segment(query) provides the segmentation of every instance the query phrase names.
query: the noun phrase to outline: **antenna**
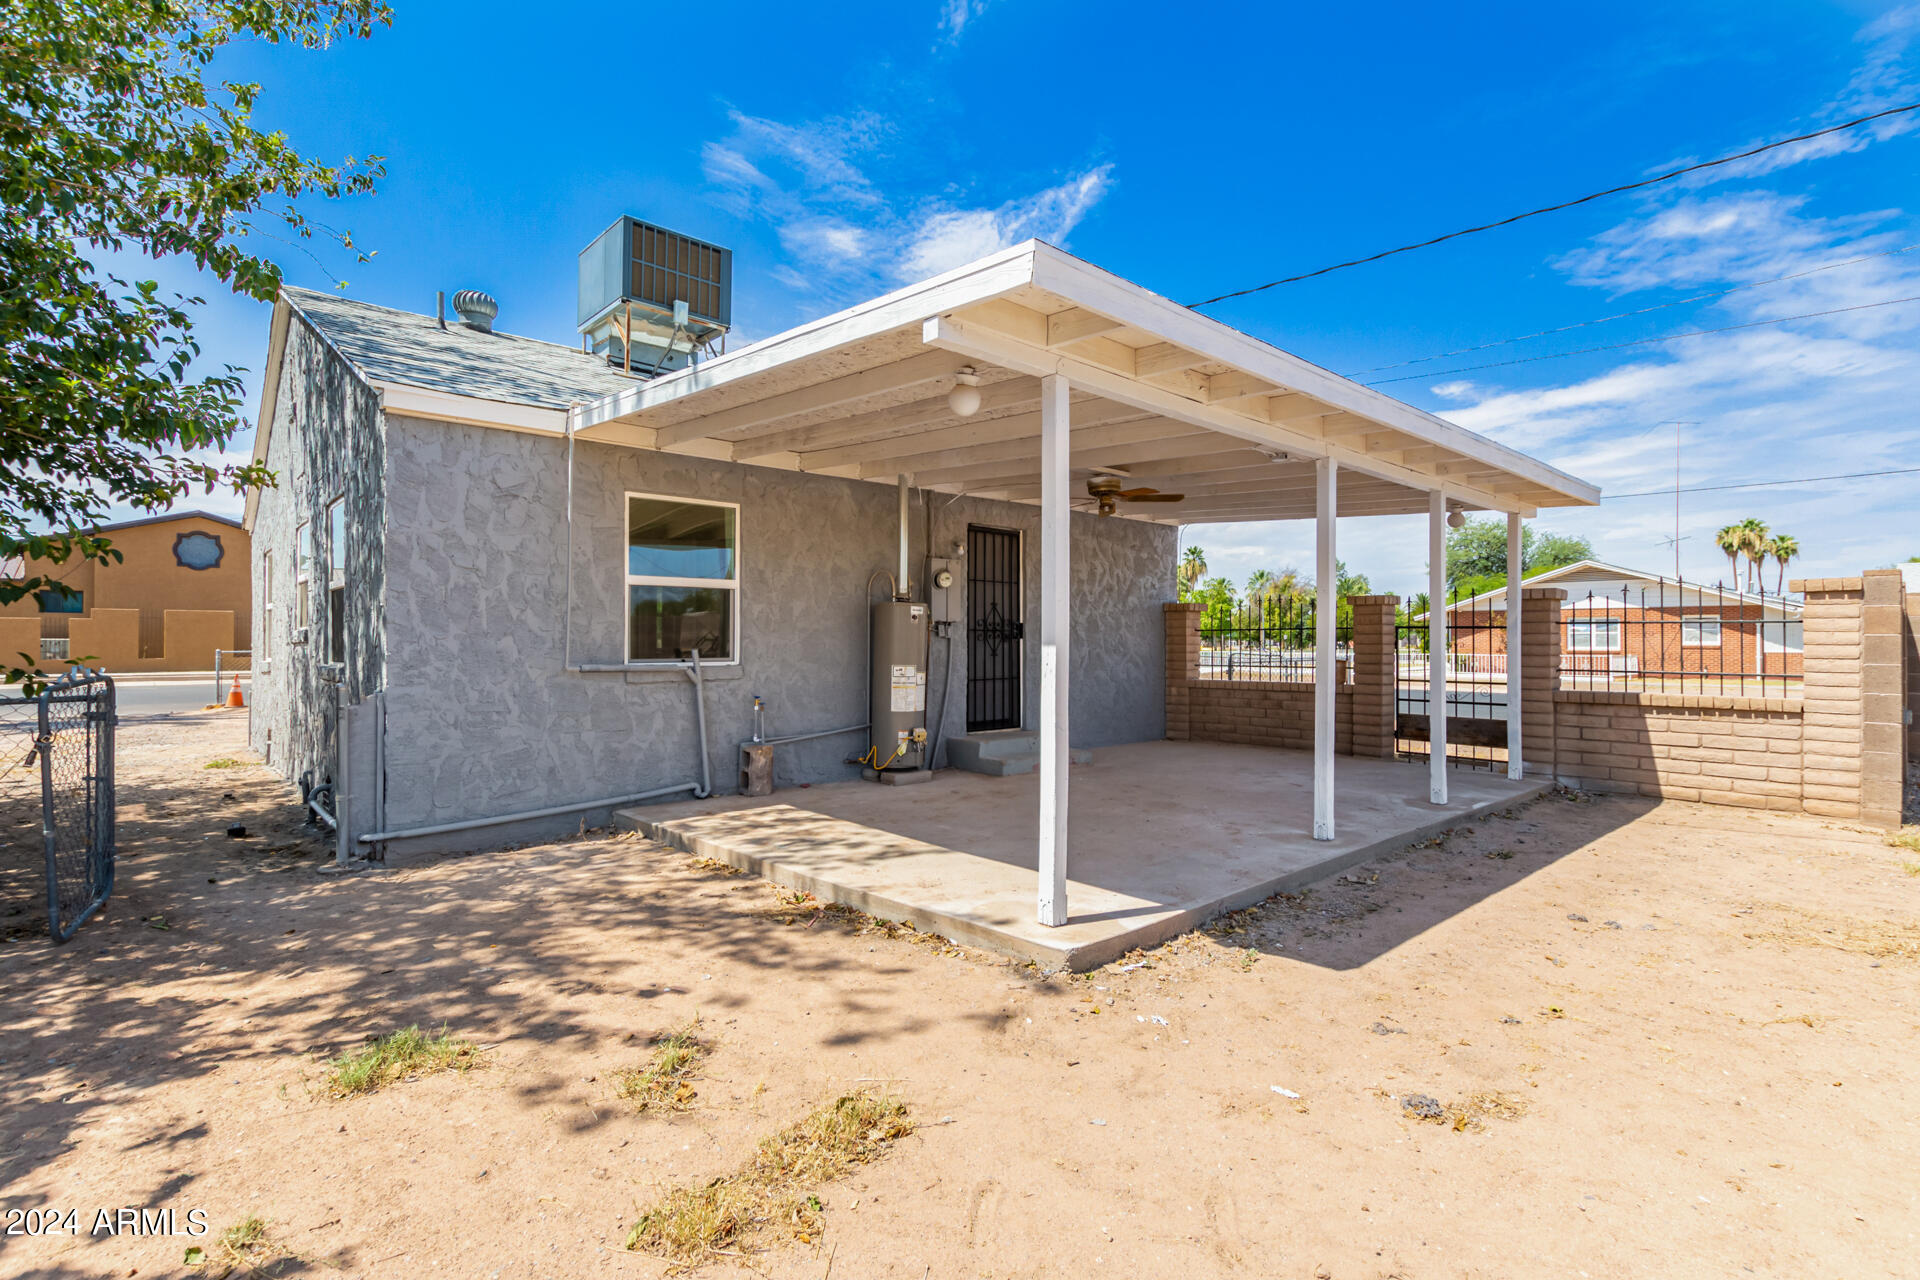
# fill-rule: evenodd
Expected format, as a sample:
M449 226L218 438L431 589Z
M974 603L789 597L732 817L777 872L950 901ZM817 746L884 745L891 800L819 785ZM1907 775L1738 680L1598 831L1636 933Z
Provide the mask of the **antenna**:
M1680 533L1681 523L1680 506L1681 484L1681 428L1690 425L1697 426L1702 424L1697 421L1671 420L1655 425L1673 425L1675 429L1674 529L1673 537L1664 541L1673 547L1675 559L1675 581L1682 580L1679 542L1686 540Z

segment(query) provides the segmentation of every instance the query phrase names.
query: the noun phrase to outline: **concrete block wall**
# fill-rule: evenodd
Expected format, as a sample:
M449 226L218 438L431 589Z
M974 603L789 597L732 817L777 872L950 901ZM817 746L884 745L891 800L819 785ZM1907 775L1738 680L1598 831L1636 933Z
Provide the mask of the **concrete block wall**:
M1904 597L1903 663L1905 670L1907 753L1909 760L1920 758L1920 592L1908 592Z
M1167 736L1175 740L1213 741L1311 750L1313 745L1314 682L1200 679L1200 605L1189 602L1162 605L1165 624ZM1393 622L1397 596L1352 597L1355 613L1351 682L1342 679L1335 696L1335 753L1392 757L1395 722Z
M1391 594L1348 597L1353 610L1353 656L1351 666L1351 755L1388 759L1395 756L1396 693L1395 617L1399 599Z
M1199 620L1203 610L1198 602L1170 602L1163 604L1165 640L1166 736L1169 740L1189 741L1191 700L1190 685L1198 670L1200 651Z
M1521 642L1522 746L1523 767L1527 773L1554 776L1558 744L1556 718L1561 681L1560 667L1562 631L1560 617L1567 592L1560 588L1522 588Z
M1799 702L1782 699L1736 698L1577 689L1559 691L1555 698L1555 776L1561 781L1588 791L1629 794L1786 811L1802 811L1802 716Z
M1904 585L1898 569L1873 570L1862 574L1862 666L1860 672L1862 717L1860 819L1872 826L1895 827L1901 826L1906 760L1904 641Z
M1531 588L1523 593L1523 735L1527 769L1585 789L1813 814L1886 826L1898 826L1907 744L1903 715L1908 692L1909 613L1897 572L1873 571L1856 578L1809 579L1791 584L1804 598L1804 686L1801 698L1754 698L1561 688L1558 669L1563 592Z

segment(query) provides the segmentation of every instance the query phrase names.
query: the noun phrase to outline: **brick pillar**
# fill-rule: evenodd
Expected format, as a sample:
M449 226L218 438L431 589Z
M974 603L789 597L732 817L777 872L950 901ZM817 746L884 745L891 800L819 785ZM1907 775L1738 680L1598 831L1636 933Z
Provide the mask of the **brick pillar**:
M1909 760L1920 757L1920 592L1910 591L1904 597L1905 625L1904 662L1906 672L1907 750Z
M1887 828L1899 828L1902 819L1905 755L1903 638L1904 618L1904 589L1900 572L1892 568L1863 572L1862 758L1861 821Z
M1866 724L1861 676L1865 651L1865 595L1861 578L1797 580L1789 585L1804 596L1803 794L1805 811L1822 816L1859 820L1862 800L1862 743Z
M1191 700L1189 683L1198 678L1200 657L1200 622L1203 607L1198 602L1170 602L1162 604L1165 632L1165 685L1166 739L1182 741L1189 739Z
M1395 612L1400 601L1394 595L1370 595L1349 597L1353 610L1352 660L1352 755L1364 757L1391 758L1395 755L1396 698L1397 694Z
M1562 608L1567 592L1560 588L1521 588L1521 632L1522 742L1523 765L1527 774L1549 780L1555 776L1557 765L1555 698L1561 683Z

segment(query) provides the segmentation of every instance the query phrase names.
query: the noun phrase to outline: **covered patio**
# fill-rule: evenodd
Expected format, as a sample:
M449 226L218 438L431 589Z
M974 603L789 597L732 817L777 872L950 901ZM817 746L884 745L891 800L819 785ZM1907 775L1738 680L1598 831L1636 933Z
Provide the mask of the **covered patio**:
M1074 907L1069 922L1055 927L1037 922L1032 908L1039 795L1032 779L943 770L928 785L894 788L858 781L794 790L769 799L732 796L622 810L615 822L698 856L710 857L796 890L1051 969L1085 970L1189 930L1213 916L1290 891L1475 817L1537 795L1547 784L1510 781L1499 774L1458 771L1445 804L1434 805L1407 785L1418 770L1400 762L1362 759L1344 762L1340 829L1332 840L1313 840L1297 819L1312 804L1312 756L1298 751L1202 742L1145 742L1096 750L1090 764L1073 766L1073 848L1066 892Z
M1432 599L1445 598L1447 523L1465 510L1507 515L1509 585L1519 587L1521 522L1541 508L1597 503L1599 490L1538 460L1343 378L1039 242L1028 242L947 274L569 411L567 437L897 485L901 494L901 581L908 579L906 514L909 489L1032 503L1040 508L1038 780L948 778L911 795L858 783L809 790L806 815L752 800L633 812L663 839L715 839L714 855L764 860L854 903L885 888L881 864L943 866L912 910L972 897L976 907L947 913L959 937L978 920L1035 948L1080 956L1123 941L1103 921L1154 917L1141 936L1305 875L1525 793L1517 672L1507 688L1507 777L1468 777L1447 767L1447 715L1430 715L1431 753L1424 772L1387 762L1342 759L1336 776L1336 681L1314 680L1312 754L1241 748L1231 773L1242 782L1197 808L1180 798L1177 776L1212 750L1168 742L1107 749L1070 779L1070 512L1176 524L1315 519L1316 672L1334 672L1336 518L1426 513L1429 536L1407 554L1427 558ZM1430 705L1446 705L1446 611L1430 613ZM990 807L994 817L960 839L953 815ZM1508 611L1507 651L1521 652L1521 610ZM1031 925L1012 907L1017 883L1034 896ZM1238 830L1225 855L1208 833Z

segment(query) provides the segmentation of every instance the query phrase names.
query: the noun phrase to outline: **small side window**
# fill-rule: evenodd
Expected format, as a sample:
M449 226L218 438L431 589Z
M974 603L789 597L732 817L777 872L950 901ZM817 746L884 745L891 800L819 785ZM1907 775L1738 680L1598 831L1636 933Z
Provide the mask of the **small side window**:
M328 554L327 621L329 641L329 661L335 663L346 662L346 586L347 532L344 498L338 498L328 505Z
M295 569L295 582L296 596L293 626L298 630L304 630L310 626L310 580L313 560L311 531L308 523L301 521L296 530Z

